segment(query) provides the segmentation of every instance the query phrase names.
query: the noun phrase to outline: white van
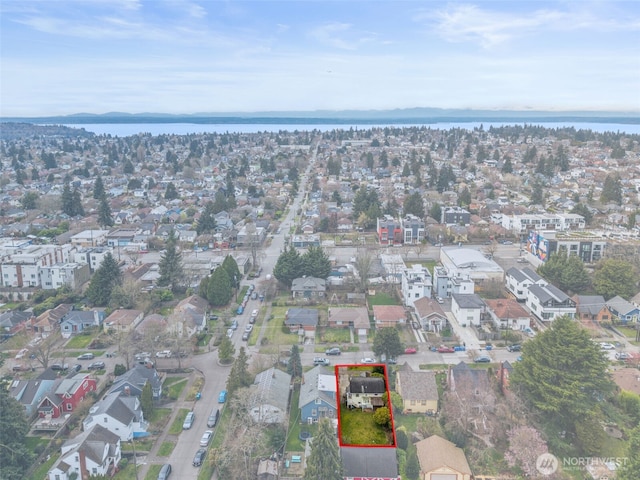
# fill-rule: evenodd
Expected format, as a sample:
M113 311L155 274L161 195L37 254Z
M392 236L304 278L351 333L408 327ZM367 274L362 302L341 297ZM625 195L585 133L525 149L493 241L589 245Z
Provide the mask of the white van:
M185 418L185 419L183 423L183 429L190 429L192 426L194 422L195 418L195 413L193 412L189 412Z

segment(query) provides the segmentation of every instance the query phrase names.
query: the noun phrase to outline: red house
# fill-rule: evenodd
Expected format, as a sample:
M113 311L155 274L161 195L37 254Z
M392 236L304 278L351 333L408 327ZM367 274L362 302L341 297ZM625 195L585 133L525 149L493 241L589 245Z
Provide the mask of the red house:
M403 245L403 231L401 223L398 219L394 219L391 215L386 215L382 218L377 218L377 232L380 245Z
M89 392L96 391L96 380L87 373L79 373L70 378L64 378L54 384L53 388L43 398L38 406L38 413L40 418L57 418L66 413L73 412L82 400L86 397Z

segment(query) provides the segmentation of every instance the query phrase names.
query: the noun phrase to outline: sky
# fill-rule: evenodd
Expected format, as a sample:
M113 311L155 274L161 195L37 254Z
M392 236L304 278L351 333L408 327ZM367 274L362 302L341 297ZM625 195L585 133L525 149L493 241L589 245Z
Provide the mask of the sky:
M419 107L564 111L568 110L640 112L640 1L470 1L260 0L0 0L0 117L19 117L116 112L140 113L153 112L184 114L196 113L339 110L381 110Z

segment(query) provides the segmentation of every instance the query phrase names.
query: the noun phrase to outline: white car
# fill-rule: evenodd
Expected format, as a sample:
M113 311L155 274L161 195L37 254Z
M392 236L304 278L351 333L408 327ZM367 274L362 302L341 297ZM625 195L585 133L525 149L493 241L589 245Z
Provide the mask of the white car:
M253 329L253 325L251 324L249 324L245 326L245 330L243 330L247 333L251 333Z
M444 299L442 297L438 296L436 298L437 303L442 304L444 303Z
M374 358L366 357L362 359L361 359L360 363L367 364L371 364L376 363Z
M615 348L615 346L614 345L609 343L601 342L600 345L601 349L606 350L614 350Z
M157 352L156 353L156 357L159 358L170 358L172 354L173 353L169 350L165 350Z
M213 431L212 430L208 430L206 431L205 431L200 441L200 446L204 447L208 446L209 442L210 442L213 435Z

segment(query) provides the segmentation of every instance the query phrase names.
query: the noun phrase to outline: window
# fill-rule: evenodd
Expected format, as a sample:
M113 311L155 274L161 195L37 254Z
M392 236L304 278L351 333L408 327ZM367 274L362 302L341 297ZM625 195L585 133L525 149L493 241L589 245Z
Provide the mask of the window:
M311 415L315 417L316 415L317 417L317 411L316 409L312 409L311 414Z
M73 407L74 406L70 403L67 403L66 406L67 411L71 411Z
M107 417L104 417L103 419L104 423L107 423Z
M319 405L322 402L320 398L316 398L315 400L315 404Z
M97 473L97 469L98 468L94 467L92 469L92 475L97 475L98 471Z

